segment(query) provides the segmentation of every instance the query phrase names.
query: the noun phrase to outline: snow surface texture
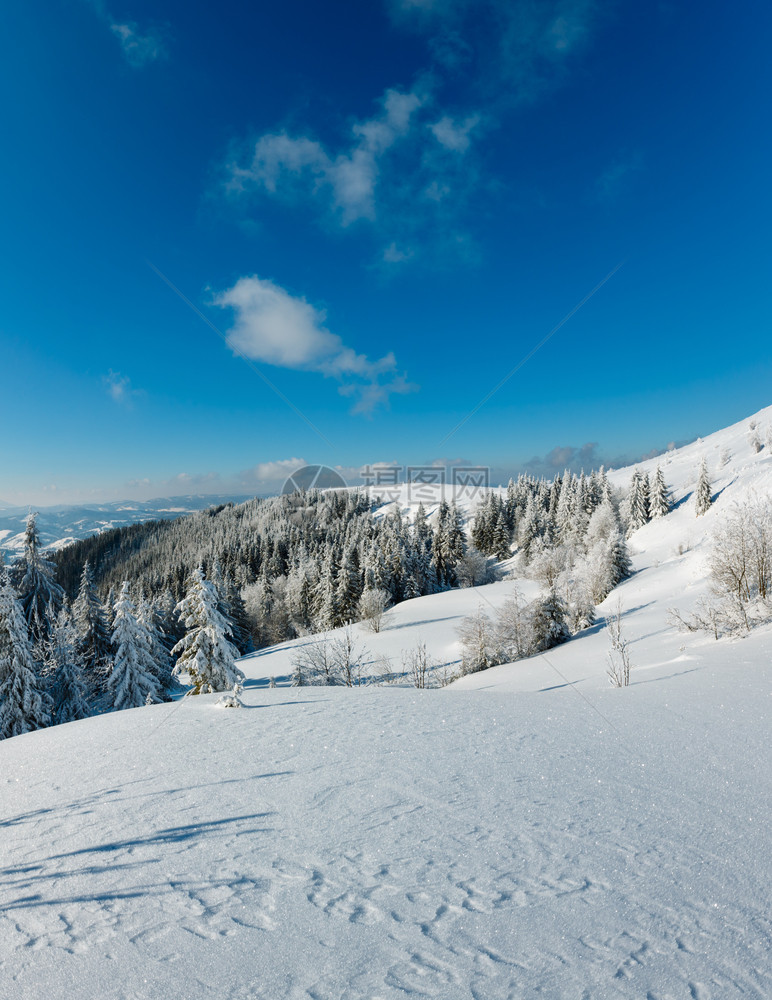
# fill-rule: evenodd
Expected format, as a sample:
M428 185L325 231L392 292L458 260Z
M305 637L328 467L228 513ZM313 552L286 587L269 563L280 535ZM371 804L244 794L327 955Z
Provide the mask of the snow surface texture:
M19 998L369 998L646 998L668 1000L772 996L770 692L772 628L759 629L741 642L679 634L666 624L667 607L689 608L706 590L707 535L725 507L754 489L772 493L771 449L751 452L745 422L660 460L680 505L665 521L645 526L630 540L636 572L601 606L598 626L545 655L464 678L449 688L419 691L391 686L356 688L287 688L294 646L319 638L297 640L239 661L247 677L238 713L216 710L216 694L104 716L1 742L3 878L0 890L0 996ZM394 664L421 639L443 663L459 660L457 628L462 616L505 599L514 582L417 599L394 608L383 633L354 629L375 660L388 656ZM607 684L604 616L619 597L633 663L631 687L617 690ZM689 499L704 452L718 497L707 516L696 519Z

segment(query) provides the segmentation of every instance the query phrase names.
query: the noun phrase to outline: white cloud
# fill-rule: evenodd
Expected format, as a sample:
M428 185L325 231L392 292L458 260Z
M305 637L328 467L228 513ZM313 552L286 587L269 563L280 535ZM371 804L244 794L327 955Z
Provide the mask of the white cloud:
M291 475L308 464L305 459L293 457L285 459L259 463L255 466L241 473L239 478L244 482L248 481L260 484L271 484L282 483Z
M249 165L243 168L233 163L229 168L231 188L238 191L254 185L272 194L283 192L285 183L304 178L308 181L307 193L327 199L343 226L347 226L360 219L374 220L376 213L376 192L383 155L411 131L414 115L426 99L415 92L404 93L389 89L382 99L382 113L374 118L354 124L351 131L354 138L349 148L333 156L318 142L306 136L292 137L283 132L263 135L255 142Z
M379 114L350 126L345 143L336 148L308 135L291 136L286 132L264 134L250 144L244 156L235 158L228 166L226 189L238 197L273 197L291 205L311 203L324 221L343 227L368 225L378 243L377 265L393 268L415 258L426 260L467 254L469 239L458 240L459 227L479 175L471 151L480 117L477 113L457 116L438 115L429 85L421 84L406 92L390 89L381 97Z
M392 241L383 251L382 258L385 263L400 263L408 260L415 256L415 251L408 247L399 247L396 242Z
M105 0L86 0L100 21L107 26L118 41L127 60L133 66L139 68L166 55L162 29L157 26L141 28L135 21L121 21L112 15Z
M370 413L379 405L387 403L391 394L403 394L417 389L396 371L396 359L391 352L374 361L346 346L340 337L326 328L326 311L317 308L301 297L293 296L274 282L254 275L240 278L231 288L215 296L214 303L220 307L233 309L236 317L227 337L228 344L237 353L249 359L295 370L313 371L337 378L342 384L339 391L356 399L352 412Z
M444 116L438 121L430 126L430 130L439 143L447 149L462 153L468 149L470 142L469 132L480 122L480 116L475 114L467 117L463 122L459 123L449 116Z
M119 40L124 54L131 65L139 67L159 58L165 54L164 45L159 33L155 30L142 32L134 22L121 23L112 23L109 28Z
M110 369L107 375L103 376L102 380L108 394L116 403L129 407L133 404L134 399L144 394L142 390L132 388L130 378Z

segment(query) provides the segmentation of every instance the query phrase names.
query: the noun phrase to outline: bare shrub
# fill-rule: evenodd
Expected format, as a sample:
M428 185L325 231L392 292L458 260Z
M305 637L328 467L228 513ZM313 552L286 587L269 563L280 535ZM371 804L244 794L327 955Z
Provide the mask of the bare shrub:
M720 601L710 601L703 599L698 601L692 613L684 613L674 608L668 609L668 623L682 631L689 632L707 631L717 640L723 636L743 636L750 630L751 624L747 608L730 597Z
M436 671L436 677L440 687L444 687L448 686L456 680L462 675L460 671L453 670L450 664L445 663Z
M609 665L607 672L611 684L616 687L629 686L630 673L631 665L627 641L623 634L622 627L622 616L621 605L617 604L615 612L608 618L607 627L609 642L609 649L607 654Z
M317 685L322 686L357 686L370 680L365 671L369 654L367 650L357 642L352 627L348 626L336 634L332 640L327 633L322 633L318 641L309 641L298 647L292 660L293 670L291 686Z
M419 642L417 646L403 654L403 666L406 673L416 688L421 689L426 688L429 684L432 669L435 665L428 655L425 642Z
M352 628L348 626L337 634L331 645L331 657L333 671L339 682L349 687L358 686L363 683L363 677L369 653L365 648L356 641Z
M322 632L316 641L309 641L297 648L292 660L293 669L292 686L316 685L333 686L341 683L336 674L332 653L332 647L328 634Z

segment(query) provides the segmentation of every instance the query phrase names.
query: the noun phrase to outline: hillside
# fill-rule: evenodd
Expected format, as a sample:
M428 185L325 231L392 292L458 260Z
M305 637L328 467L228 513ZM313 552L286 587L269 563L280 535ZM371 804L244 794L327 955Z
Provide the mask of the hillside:
M392 684L354 689L286 687L297 647L322 641L308 636L244 657L244 710L219 710L212 695L95 718L0 742L5 876L0 898L0 995L17 997L196 998L511 998L765 998L772 995L772 933L767 896L772 869L768 824L772 801L769 753L772 625L738 641L678 633L667 622L668 607L689 608L705 592L710 533L731 506L753 493L772 496L772 448L751 449L747 420L660 458L677 507L667 518L641 528L630 540L635 572L600 607L597 625L546 654L465 677L446 688L419 690ZM460 655L456 629L465 615L500 604L516 585L531 595L534 582L506 580L487 586L424 596L397 605L379 635L353 626L374 670L398 672L404 653L423 640L437 661L452 670ZM620 602L633 665L630 688L612 689L607 681L605 616ZM704 518L695 518L691 497L701 456L706 455L715 502ZM755 417L762 430L772 421L771 407ZM630 480L629 468L611 474L620 485ZM410 514L414 506L405 495L396 501Z
M112 529L159 519L172 519L222 503L243 501L246 496L220 496L196 495L161 498L148 501L119 501L96 504L64 505L39 508L38 527L44 548L58 550L71 543ZM30 508L11 505L0 501L0 550L12 557L23 551L25 522Z

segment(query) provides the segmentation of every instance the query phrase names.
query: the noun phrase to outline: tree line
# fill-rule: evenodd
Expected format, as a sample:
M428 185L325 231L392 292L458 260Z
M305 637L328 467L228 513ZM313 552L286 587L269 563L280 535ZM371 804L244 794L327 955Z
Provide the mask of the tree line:
M239 681L237 656L288 639L366 620L376 629L385 609L402 601L456 587L480 585L498 577L501 562L515 557L518 572L538 579L546 590L541 606L528 609L533 639L518 646L499 642L497 658L525 654L592 623L595 607L630 570L625 538L641 518L641 478L637 472L627 495L613 489L602 469L587 476L567 473L551 482L523 475L503 490L485 493L469 526L456 503L442 499L430 513L420 504L412 516L361 491L311 491L214 507L174 521L158 521L112 530L69 545L52 556L42 552L34 514L28 517L23 554L12 567L0 569L0 737L111 710L170 699L185 681L192 691L223 690ZM660 472L647 487L646 517L662 516L671 503Z

